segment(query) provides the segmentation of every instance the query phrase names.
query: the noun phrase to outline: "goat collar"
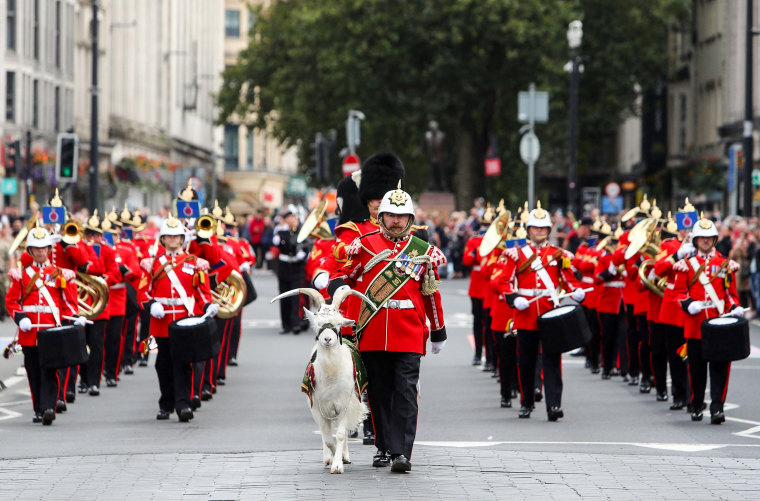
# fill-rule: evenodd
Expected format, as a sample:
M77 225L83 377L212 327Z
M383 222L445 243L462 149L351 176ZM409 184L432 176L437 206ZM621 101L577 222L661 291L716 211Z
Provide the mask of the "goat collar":
M339 339L339 344L342 344L343 338L339 328L330 323L326 323L321 326L320 327L318 331L315 339L318 340L321 333L323 331L327 329L332 329L337 335Z

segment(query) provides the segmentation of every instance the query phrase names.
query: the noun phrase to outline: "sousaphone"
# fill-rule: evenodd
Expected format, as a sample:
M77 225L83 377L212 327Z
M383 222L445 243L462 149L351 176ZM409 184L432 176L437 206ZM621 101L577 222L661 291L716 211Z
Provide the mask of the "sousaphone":
M311 236L323 239L330 239L334 238L329 226L324 219L325 212L326 210L327 200L323 199L318 204L311 212L302 225L297 236L297 242L300 243L304 241Z
M491 224L484 235L479 248L479 255L483 257L487 256L491 252L503 241L507 238L509 231L509 225L511 217L511 212L507 210L499 215Z

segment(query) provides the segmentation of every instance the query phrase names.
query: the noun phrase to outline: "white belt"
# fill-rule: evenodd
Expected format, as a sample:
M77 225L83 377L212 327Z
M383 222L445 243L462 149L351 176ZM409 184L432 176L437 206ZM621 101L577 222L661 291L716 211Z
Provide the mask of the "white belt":
M391 299L382 305L383 308L398 309L413 309L415 308L412 300L408 299L404 300L399 300Z
M583 276L581 280L582 282L587 283L591 283L593 284L595 280L594 279L593 277L589 277Z
M605 287L616 288L624 288L625 286L625 282L623 281L608 281L610 282L605 282L604 285Z
M181 309L170 309L166 310L165 308L164 312L166 314L180 314L187 315L187 310L183 308Z
M126 284L122 282L120 283L118 283L109 287L109 289L120 289L125 288Z
M181 298L168 298L154 297L153 299L157 302L165 306L185 306ZM194 304L195 300L194 298L188 298L189 303L192 305Z
M675 288L675 284L673 283L668 283L666 287L667 289L672 290Z
M23 305L22 311L32 313L48 313L52 314L54 312L50 306L40 305Z
M289 263L293 263L302 261L295 256L280 255L278 260L283 261Z
M528 289L518 288L517 293L522 296L539 297L550 296L552 292L548 289Z
M472 268L472 271L478 272L481 271L481 266L477 265Z

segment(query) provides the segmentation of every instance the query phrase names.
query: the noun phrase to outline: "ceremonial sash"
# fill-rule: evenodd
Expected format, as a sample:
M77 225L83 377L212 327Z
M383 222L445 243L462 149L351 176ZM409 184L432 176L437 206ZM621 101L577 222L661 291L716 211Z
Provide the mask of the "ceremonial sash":
M181 300L187 311L189 316L193 316L193 307L182 284L179 280L170 262L166 267L167 261L166 256L160 256L159 261L164 268L164 270L172 285L179 295Z
M26 273L34 283L43 298L51 309L53 315L57 326L61 326L61 323L59 310L46 286L40 276L40 272L35 272L31 266L26 268Z
M362 301L356 331L358 335L369 321L380 309L411 277L411 273L406 273L401 267L397 267L395 261L390 261L380 273L376 274L364 293L376 308L374 311ZM425 255L430 247L428 243L412 235L402 251L396 255L404 254L410 257Z
M708 277L703 273L704 265L700 266L700 265L696 257L692 257L688 260L697 275L702 286L715 307L718 309L720 315L724 314L724 301L719 299ZM704 264L708 264L706 260Z
M556 286L543 265L539 270L535 271L548 290L552 301L555 307L559 306L559 298L556 290ZM531 258L535 259L535 257L532 248L528 245L524 245L521 250L526 259L531 260ZM556 259L557 258L553 258L552 261Z

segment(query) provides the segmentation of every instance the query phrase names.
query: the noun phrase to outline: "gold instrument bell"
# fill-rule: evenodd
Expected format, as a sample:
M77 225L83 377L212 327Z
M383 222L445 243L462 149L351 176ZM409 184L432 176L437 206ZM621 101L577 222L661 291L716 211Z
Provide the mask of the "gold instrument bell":
M204 208L201 211L201 216L196 221L195 227L197 236L200 238L207 239L211 238L216 232L217 222L212 216L208 214L208 209Z
M511 212L507 210L502 210L504 211L495 218L484 235L479 248L479 255L483 257L487 256L491 252L502 242L507 238L509 231L509 223L511 219ZM503 209L503 204L501 206Z
M320 239L333 239L335 238L331 231L329 226L325 220L325 216L327 200L323 199L318 204L310 213L302 225L297 236L297 242L301 243L310 237L314 237Z

